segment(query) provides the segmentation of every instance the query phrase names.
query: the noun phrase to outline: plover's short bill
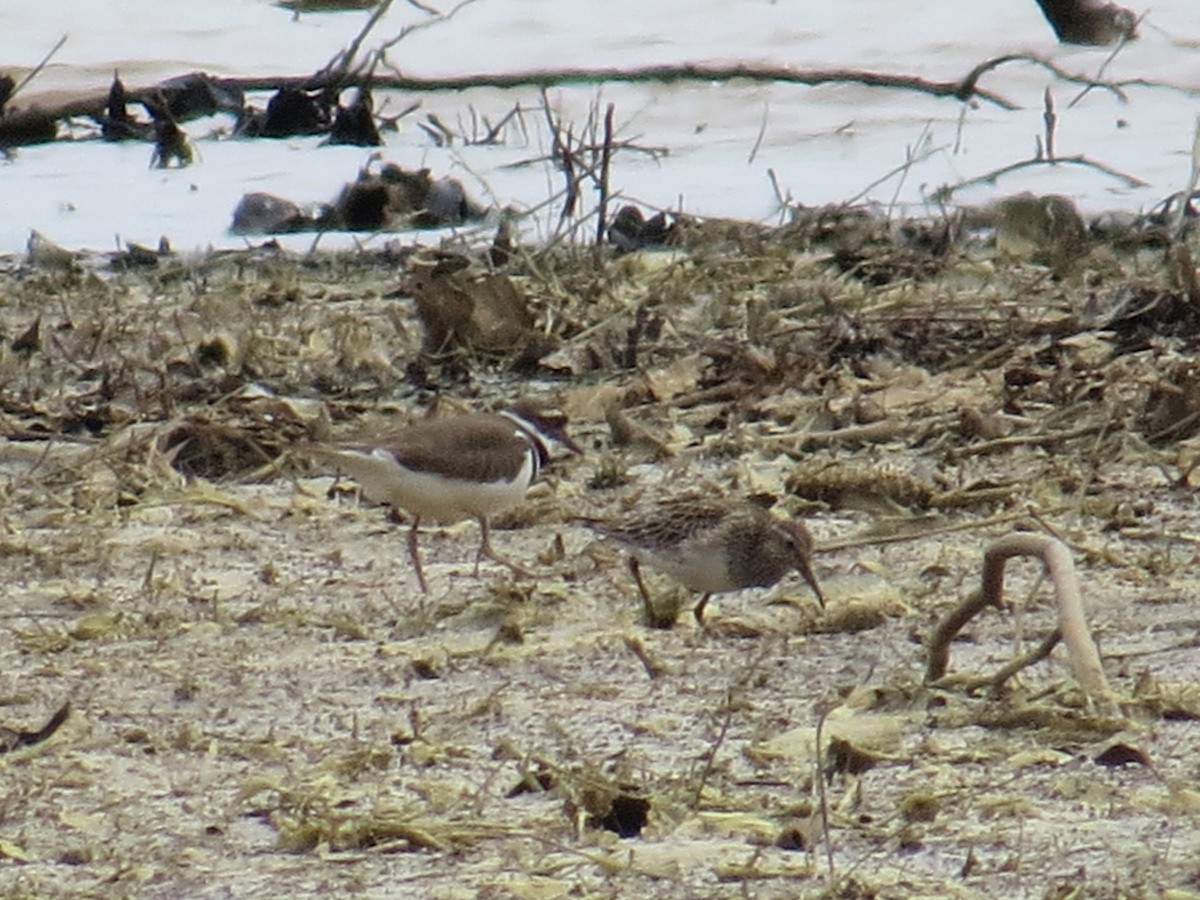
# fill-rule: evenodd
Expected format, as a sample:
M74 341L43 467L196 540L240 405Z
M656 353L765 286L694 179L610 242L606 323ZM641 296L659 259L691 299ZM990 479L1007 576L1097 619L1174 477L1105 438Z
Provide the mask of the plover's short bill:
M655 611L639 569L642 563L671 577L690 590L703 594L693 613L698 623L703 623L704 610L712 594L776 585L790 570L797 569L814 592L822 609L825 600L811 567L812 537L800 521L778 519L761 506L745 501L731 501L693 493L671 497L629 511L626 515L606 520L585 519L580 521L629 550L629 565L645 605L647 619L651 624L669 627Z
M523 400L498 413L476 413L423 421L372 441L314 446L310 449L356 480L367 498L406 511L414 517L408 536L408 552L422 591L429 592L418 549L418 529L423 519L449 523L472 517L479 522L482 534L475 567L477 575L480 561L485 557L510 568L516 575L524 574L520 567L496 553L490 545L490 517L519 503L550 458L550 446L554 441L575 453L583 452L566 433L566 416Z

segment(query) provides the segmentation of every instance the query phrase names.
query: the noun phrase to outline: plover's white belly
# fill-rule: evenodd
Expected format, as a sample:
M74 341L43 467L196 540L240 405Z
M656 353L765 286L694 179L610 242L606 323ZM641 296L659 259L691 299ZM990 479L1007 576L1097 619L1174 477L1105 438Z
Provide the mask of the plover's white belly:
M446 476L410 470L401 465L392 454L384 450L369 452L343 450L336 455L342 469L359 483L365 496L374 501L392 504L424 519L447 522L495 514L516 505L523 499L534 475L533 459L527 455L521 470L512 481L475 482L450 478Z
M645 565L674 579L690 590L703 593L727 591L731 589L731 580L727 567L725 554L718 547L707 553L680 553L669 550L650 551L643 548L631 548L631 552Z

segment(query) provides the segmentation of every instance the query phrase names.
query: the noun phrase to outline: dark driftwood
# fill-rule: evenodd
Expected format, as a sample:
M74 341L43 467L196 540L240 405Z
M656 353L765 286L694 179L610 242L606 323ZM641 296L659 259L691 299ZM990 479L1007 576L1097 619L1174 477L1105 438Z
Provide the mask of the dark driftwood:
M738 80L800 84L811 86L842 83L912 91L964 101L975 97L1007 109L1017 108L1003 97L977 86L980 69L957 81L934 81L913 76L849 69L800 69L749 65L715 66L685 64L674 66L656 66L629 70L609 68L595 69L539 70L442 78L425 78L400 74L385 75L339 71L324 72L317 75L214 79L212 83L251 91L272 92L287 88L311 91L367 86L375 89L417 92L457 91L477 87L511 88L518 87L543 87L611 82L640 83L668 83L684 81L715 82ZM103 117L109 95L105 90L46 107L34 106L8 109L0 118L0 143L20 143L23 135L46 134L46 124L74 117ZM129 102L154 103L157 87L126 91Z
M979 80L991 70L1013 62L1034 64L1047 70L1059 80L1105 90L1124 102L1124 87L1170 88L1194 96L1200 92L1176 85L1147 80L1107 81L1065 71L1047 59L1028 54L1011 54L985 60L956 81L936 81L908 75L852 69L802 69L787 67L743 65L721 66L690 64L624 69L611 68L548 70L427 78L396 73L382 75L369 69L328 68L314 75L211 79L211 84L252 92L275 92L285 89L308 91L337 91L355 87L423 93L464 90L477 87L508 88L598 84L606 82L650 83L750 81L805 85L848 84L911 91L962 101L978 99L1011 111L1020 107L998 94L980 87ZM54 139L54 123L75 117L101 118L105 113L108 90L72 98L50 106L10 107L0 111L0 146ZM158 86L126 91L130 103L154 104L159 90Z

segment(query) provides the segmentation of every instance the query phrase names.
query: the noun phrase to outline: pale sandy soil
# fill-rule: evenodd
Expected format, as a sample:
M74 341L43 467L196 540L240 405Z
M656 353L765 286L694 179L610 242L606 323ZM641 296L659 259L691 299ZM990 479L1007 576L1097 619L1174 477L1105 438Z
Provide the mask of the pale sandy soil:
M465 409L519 392L554 394L572 413L585 457L561 459L493 541L538 574L520 582L493 565L472 578L475 525L428 529L422 539L432 592L419 596L398 526L294 459L271 465L327 409L336 432L415 416L429 397L404 378L422 332L392 262L330 258L307 266L246 256L219 264L183 263L160 274L36 270L12 261L0 282L0 487L0 725L32 731L68 700L71 716L49 740L0 755L0 896L273 897L311 894L440 897L1083 897L1200 896L1200 634L1195 569L1200 513L1186 477L1190 431L1152 445L1149 434L1192 413L1191 336L1165 322L1094 329L1070 325L1084 298L1136 280L1170 289L1166 274L1130 261L1056 283L1039 267L965 262L940 280L871 287L832 272L820 254L720 246L680 267L620 262L601 275L550 273L523 282L540 316L553 309L569 319L556 360L580 369L572 378L528 381L473 365L471 382L429 371ZM822 614L796 575L775 589L716 598L702 632L685 611L672 631L648 630L620 554L568 520L573 514L615 514L640 491L695 484L699 477L731 493L773 492L783 509L808 511L830 607ZM1055 534L1071 547L1108 677L1126 717L1087 712L1061 647L994 695L924 687L923 636L978 582L983 546L1016 526ZM1012 564L1010 594L1028 610L984 613L953 647L952 672L991 672L1052 627L1051 594L1027 560ZM267 449L254 475L199 480L179 474L161 440L190 415L252 434ZM614 447L602 411L616 385L630 416L675 452L664 461L643 446ZM650 299L666 323L631 372L611 364L640 302ZM593 822L619 793L650 803L641 836L623 839ZM888 475L944 492L999 488L989 501L929 506L889 491ZM804 437L882 420L904 425L878 441ZM833 771L832 735L875 764L860 774ZM759 373L727 396L695 396L740 366ZM714 376L712 337L751 351ZM1150 764L1101 765L1096 756L1123 743ZM34 350L11 347L39 314ZM820 762L831 769L820 798L816 730L823 719ZM1184 406L1161 410L1163 384ZM244 391L266 386L288 403Z

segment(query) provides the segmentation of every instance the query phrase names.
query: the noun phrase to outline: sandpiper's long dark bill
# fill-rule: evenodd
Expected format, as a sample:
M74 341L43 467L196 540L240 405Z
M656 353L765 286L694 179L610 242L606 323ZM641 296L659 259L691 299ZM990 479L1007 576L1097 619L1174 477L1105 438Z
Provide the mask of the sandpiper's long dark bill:
M642 563L671 577L690 590L703 594L693 613L700 624L711 594L776 585L791 569L797 569L814 592L822 609L826 602L811 566L813 541L806 527L798 520L780 520L760 506L748 502L730 501L694 494L671 497L611 520L583 520L588 526L625 547L629 553L629 565L646 608L647 618L653 623L658 621L639 569Z
M418 530L422 520L452 522L474 517L481 526L481 541L474 572L485 557L523 574L520 567L496 553L490 545L490 517L518 504L550 458L550 445L555 442L575 453L583 452L567 434L565 415L522 400L502 412L469 414L423 421L375 440L313 447L315 453L332 461L339 470L357 480L366 498L408 511L414 518L408 536L409 555L423 593L428 591L418 549Z

